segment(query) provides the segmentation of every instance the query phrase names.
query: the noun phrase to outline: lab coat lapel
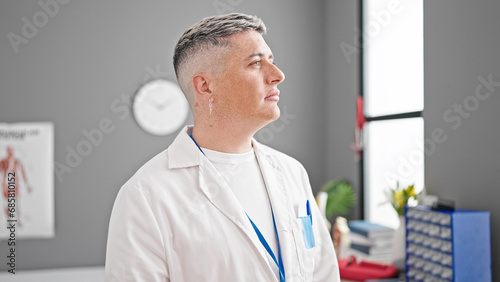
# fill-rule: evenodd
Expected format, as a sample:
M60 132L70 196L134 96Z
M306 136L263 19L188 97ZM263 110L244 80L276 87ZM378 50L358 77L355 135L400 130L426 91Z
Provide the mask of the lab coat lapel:
M170 147L169 156L169 169L194 166L199 165L199 170L198 174L199 178L199 186L202 191L210 201L214 205L226 216L238 226L244 230L248 234L252 234L249 230L255 233L244 211L228 185L222 176L204 155L193 141L189 135L192 130L192 126L186 126L174 141ZM252 241L255 241L252 236Z
M274 275L268 260L266 250L264 249L245 212L234 195L229 186L222 176L204 155L200 151L199 174L199 184L201 189L206 195L212 204L218 209L230 220L240 228L251 241L253 243L254 247L260 254L263 260L261 263L268 265L269 269L270 277Z
M205 194L213 205L214 205L233 222L241 228L247 229L246 223L248 220L236 197L234 195L229 186L222 176L204 155L200 152L199 177L199 184L201 189Z
M283 173L282 169L274 162L266 147L253 140L254 147L262 174L264 179L274 214L283 263L284 265L285 273L289 273L292 268L292 260L294 248L293 249L292 220L293 210L285 185Z
M275 280L274 273L267 257L267 253L265 249L262 245L245 212L234 195L229 186L223 177L198 148L189 135L192 130L192 126L186 126L179 134L169 148L169 158L168 167L171 169L198 166L199 187L213 205L232 222L242 230L245 235L249 238L255 249L260 255L262 260L261 263L269 267L269 281ZM275 203L272 201L278 232L280 234L284 228L284 220L278 215L283 214L279 200ZM266 185L278 186L279 181L273 179L266 181ZM285 256L283 260L286 269ZM270 194L269 198L274 198ZM282 236L279 235L280 241ZM280 195L274 197L280 197Z

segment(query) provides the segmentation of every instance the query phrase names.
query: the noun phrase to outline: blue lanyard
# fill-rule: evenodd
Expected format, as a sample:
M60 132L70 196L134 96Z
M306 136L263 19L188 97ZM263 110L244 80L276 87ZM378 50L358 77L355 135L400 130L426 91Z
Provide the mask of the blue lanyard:
M191 135L189 135L200 151L205 155L203 151L195 140L192 135L192 131L190 134Z
M276 257L273 252L266 240L258 228L248 215L247 213L247 216L251 223L260 241L265 248L266 250L273 259L279 269L280 278L280 282L285 282L285 278L284 265L283 265L281 253L279 239L275 222L274 213L271 205L271 210L272 214L274 229L278 245L278 259L277 261ZM203 151L192 136L192 132L190 135L189 135L200 151L205 155Z
M251 223L254 229L257 234L260 241L265 248L266 250L273 259L279 269L280 278L280 282L285 282L285 278L284 265L283 265L281 253L279 239L277 232L272 205L271 207L272 215L275 234L277 240L278 246L278 259L277 261L276 257L273 252L266 240L258 228L248 215L247 213L247 216Z

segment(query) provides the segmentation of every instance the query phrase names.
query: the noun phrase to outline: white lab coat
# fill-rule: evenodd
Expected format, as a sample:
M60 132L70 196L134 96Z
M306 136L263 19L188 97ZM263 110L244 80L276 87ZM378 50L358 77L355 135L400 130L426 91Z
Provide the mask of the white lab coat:
M106 263L106 281L191 281L195 282L204 281L230 282L237 281L278 281L266 253L243 209L223 178L209 161L200 151L188 135L192 128L187 126L180 133L168 149L160 153L144 165L119 191L113 209L109 226ZM303 237L302 222L298 217L298 206L308 199L311 203L315 203L306 171L298 161L257 142L252 140L273 208L285 272L286 281L340 281L337 261L332 242L316 204L311 204L315 247L306 250Z

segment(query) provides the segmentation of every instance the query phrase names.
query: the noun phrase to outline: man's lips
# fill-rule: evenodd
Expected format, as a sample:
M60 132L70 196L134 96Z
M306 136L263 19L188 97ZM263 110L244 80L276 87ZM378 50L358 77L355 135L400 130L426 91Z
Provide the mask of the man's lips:
M279 100L279 96L280 92L278 89L275 89L271 91L265 98L265 100L273 100L277 101Z

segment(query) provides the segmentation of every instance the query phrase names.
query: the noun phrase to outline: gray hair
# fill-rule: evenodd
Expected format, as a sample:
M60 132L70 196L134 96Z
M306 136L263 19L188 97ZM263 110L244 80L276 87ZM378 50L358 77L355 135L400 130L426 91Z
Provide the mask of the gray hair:
M203 19L198 23L190 27L180 38L175 48L173 59L174 68L177 78L179 78L179 70L181 65L191 56L201 50L211 47L221 47L229 45L227 37L233 34L249 30L255 30L264 36L266 32L266 27L261 19L257 17L240 13L232 13L225 15L208 17Z

